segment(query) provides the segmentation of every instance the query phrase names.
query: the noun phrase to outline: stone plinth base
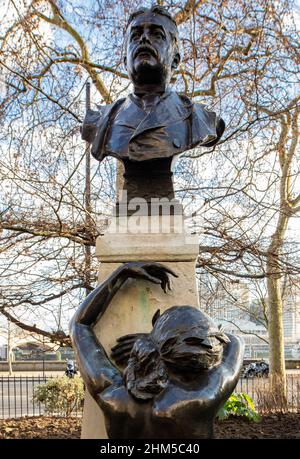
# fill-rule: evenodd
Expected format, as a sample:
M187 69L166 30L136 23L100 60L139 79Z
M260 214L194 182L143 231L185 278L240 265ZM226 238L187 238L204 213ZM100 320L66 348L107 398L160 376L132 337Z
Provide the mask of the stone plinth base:
M121 263L131 261L147 261L160 262L171 268L180 277L176 278L171 277L172 290L165 294L160 286L141 280L128 280L117 293L102 318L95 327L96 334L106 351L108 355L117 338L126 334L140 332L150 332L152 328L151 320L158 308L163 311L174 305L190 305L198 307L198 297L195 278L195 261L198 254L198 235L191 236L185 233L157 234L150 234L146 232L138 234L118 233L107 233L97 239L96 255L101 263L99 274L99 282L101 282L111 274ZM105 429L103 416L100 409L87 392L85 401L82 431L82 438L96 439L107 438Z

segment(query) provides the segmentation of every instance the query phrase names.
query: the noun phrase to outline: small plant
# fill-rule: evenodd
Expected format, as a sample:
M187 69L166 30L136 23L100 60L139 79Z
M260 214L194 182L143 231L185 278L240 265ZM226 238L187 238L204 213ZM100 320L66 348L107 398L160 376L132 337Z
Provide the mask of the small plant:
M232 415L235 416L241 416L246 417L249 421L258 422L260 421L260 415L256 412L253 401L249 395L243 392L244 393L233 393L218 412L217 417L220 420L228 419L227 418Z
M34 390L33 400L44 404L46 413L52 414L56 414L67 417L77 408L82 406L82 403L84 399L84 386L82 380L78 375L71 379L65 376L49 379L46 383L38 385Z

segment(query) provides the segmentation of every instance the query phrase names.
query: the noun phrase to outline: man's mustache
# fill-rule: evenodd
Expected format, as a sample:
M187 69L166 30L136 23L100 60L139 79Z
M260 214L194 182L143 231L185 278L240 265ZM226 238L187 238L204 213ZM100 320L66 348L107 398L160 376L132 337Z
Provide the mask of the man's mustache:
M138 46L134 54L134 58L136 58L138 54L142 53L143 52L147 52L157 58L158 56L158 54L156 50L150 46L148 45L141 45L139 46Z

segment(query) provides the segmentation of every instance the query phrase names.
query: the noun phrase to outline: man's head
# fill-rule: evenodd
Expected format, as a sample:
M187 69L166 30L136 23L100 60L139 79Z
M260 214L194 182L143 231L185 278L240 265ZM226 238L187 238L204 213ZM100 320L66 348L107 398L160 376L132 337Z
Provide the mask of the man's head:
M169 84L173 70L177 67L180 61L180 57L178 47L178 32L176 23L166 9L158 5L149 8L143 8L132 14L129 19L126 30L125 41L125 48L126 56L124 60L129 76L134 85L156 85Z

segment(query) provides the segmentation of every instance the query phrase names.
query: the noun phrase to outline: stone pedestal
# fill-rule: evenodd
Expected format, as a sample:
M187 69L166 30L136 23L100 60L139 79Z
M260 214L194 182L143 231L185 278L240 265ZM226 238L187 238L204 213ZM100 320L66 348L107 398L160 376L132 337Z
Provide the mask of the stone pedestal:
M117 338L126 334L138 332L150 332L152 328L151 320L157 309L163 311L174 305L198 305L198 296L195 278L195 261L198 254L199 247L197 235L190 235L183 230L182 219L173 217L168 233L149 232L149 220L154 217L145 217L140 226L140 232L134 234L128 231L128 222L124 216L114 220L106 234L98 238L96 248L96 255L100 262L99 283L106 278L122 263L130 261L149 261L162 263L174 270L179 277L175 278L171 277L172 290L165 294L160 286L141 280L128 280L117 293L107 310L95 328L95 332L105 349L108 355ZM98 406L88 393L86 393L82 430L82 438L95 439L107 438L105 428L103 416ZM170 224L170 216L168 221L163 221L165 217L157 217L157 222L152 220L152 224L161 227L165 224Z

